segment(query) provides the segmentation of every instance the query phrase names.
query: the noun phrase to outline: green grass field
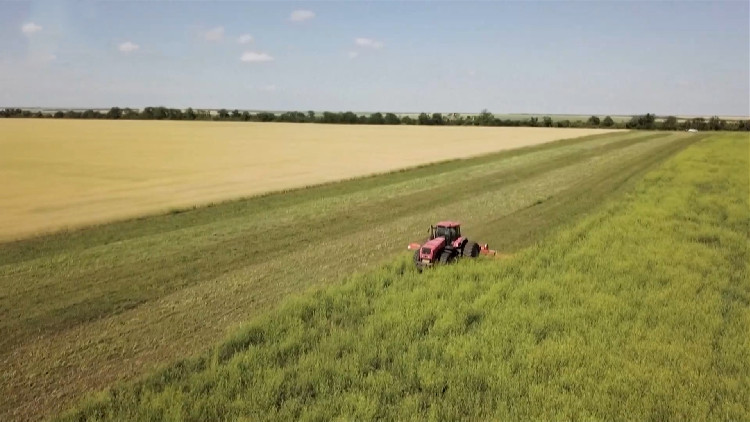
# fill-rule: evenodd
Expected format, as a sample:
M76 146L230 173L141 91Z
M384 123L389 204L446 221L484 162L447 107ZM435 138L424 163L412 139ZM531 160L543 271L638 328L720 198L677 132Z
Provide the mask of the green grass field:
M334 284L355 271L366 272L405 254L406 243L422 238L429 223L448 218L464 221L464 233L507 254L517 252L595 210L604 201L630 190L647 171L655 168L667 158L708 135L680 133L624 132L563 141L470 159L441 163L385 175L342 182L106 225L0 245L0 357L4 369L0 374L0 420L36 419L63 410L86 392L107 388L115 382L139 377L181 358L205 352L239 322L264 315L287 297Z
M168 366L143 379L95 395L62 416L60 420L571 420L750 420L750 285L748 263L750 142L745 134L715 134L686 149L627 188L628 192L564 229L534 240L557 225L558 213L570 222L589 197L616 190L656 163L659 155L673 152L692 140L627 134L576 142L467 166L455 162L456 171L476 176L490 174L487 189L439 173L446 186L456 186L466 205L453 208L448 200L428 207L429 186L413 198L425 196L424 215L400 212L399 205L416 212L418 206L402 199L355 225L387 226L379 238L396 237L396 243L427 219L468 209L468 228L497 242L511 220L520 232L499 244L516 255L504 260L483 259L416 274L406 253L378 269L365 271L341 284L285 301L279 308L255 318L210 351ZM414 181L403 173L382 188L396 198ZM403 233L390 221L392 212L405 216Z

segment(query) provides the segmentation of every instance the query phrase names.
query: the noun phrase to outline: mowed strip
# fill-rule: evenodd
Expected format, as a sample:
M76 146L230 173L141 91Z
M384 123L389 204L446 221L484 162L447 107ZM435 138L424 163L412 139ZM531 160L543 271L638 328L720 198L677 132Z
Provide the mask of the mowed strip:
M404 126L318 125L215 122L89 121L2 119L0 126L0 239L12 239L47 231L98 223L190 206L393 170L438 161L539 144L559 139L607 132L602 130L537 128L444 128Z
M466 232L510 252L531 243L565 221L555 216L561 213L569 221L585 213L611 195L626 188L639 174L699 138L695 134L621 133L570 140L476 158L427 166L412 170L238 201L176 214L115 223L74 232L0 245L0 330L0 358L9 370L0 375L5 398L1 414L15 419L40 416L59 409L80 394L141 373L176 358L200 352L223 335L227 327L269 308L287 295L330 283L355 270L369 268L402 253L405 243L420 237L428 223L445 217L465 221ZM513 224L493 233L502 218L512 218ZM525 218L523 210L536 210Z

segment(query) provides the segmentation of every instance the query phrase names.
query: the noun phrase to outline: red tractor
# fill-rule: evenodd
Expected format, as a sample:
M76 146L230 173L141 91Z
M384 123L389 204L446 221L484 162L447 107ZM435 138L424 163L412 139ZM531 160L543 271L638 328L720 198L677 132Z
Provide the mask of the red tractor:
M461 257L466 257L475 258L481 254L490 255L494 255L496 252L489 249L487 243L481 246L477 243L472 241L461 235L460 227L460 223L452 221L441 221L434 226L430 226L429 237L424 244L413 243L408 246L408 250L415 250L414 257L414 262L418 270L435 265L436 263L447 264L452 262Z

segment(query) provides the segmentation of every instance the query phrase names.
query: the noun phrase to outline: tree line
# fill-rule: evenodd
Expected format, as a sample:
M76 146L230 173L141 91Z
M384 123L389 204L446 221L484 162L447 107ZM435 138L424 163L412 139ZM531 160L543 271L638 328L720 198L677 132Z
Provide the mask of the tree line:
M549 116L518 119L500 118L486 110L476 115L462 115L458 113L422 113L413 118L409 115L399 116L393 113L358 114L350 111L317 113L313 111L304 112L292 111L281 113L262 112L252 113L245 111L221 109L213 112L209 110L188 108L186 110L162 107L147 107L140 109L112 107L108 112L102 112L90 109L83 111L70 110L51 113L36 112L15 108L0 109L0 118L46 118L69 119L116 119L139 120L186 120L305 123L347 124L405 125L450 126L546 127L605 128L659 130L684 130L695 129L701 131L713 130L750 131L750 120L727 120L714 116L708 119L702 117L682 119L672 116L661 119L650 113L634 116L628 121L616 121L609 116L602 118L593 115L586 120L554 120Z

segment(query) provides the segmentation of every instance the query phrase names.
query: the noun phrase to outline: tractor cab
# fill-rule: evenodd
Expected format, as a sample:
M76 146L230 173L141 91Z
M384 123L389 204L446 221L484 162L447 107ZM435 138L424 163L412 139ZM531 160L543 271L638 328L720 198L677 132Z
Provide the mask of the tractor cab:
M430 240L438 237L442 237L446 239L446 243L451 244L457 239L461 237L460 227L460 223L448 221L441 221L435 226L431 226Z

